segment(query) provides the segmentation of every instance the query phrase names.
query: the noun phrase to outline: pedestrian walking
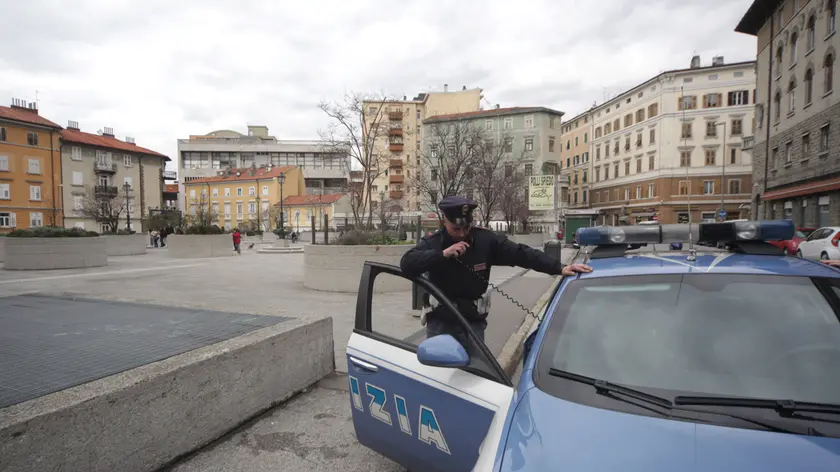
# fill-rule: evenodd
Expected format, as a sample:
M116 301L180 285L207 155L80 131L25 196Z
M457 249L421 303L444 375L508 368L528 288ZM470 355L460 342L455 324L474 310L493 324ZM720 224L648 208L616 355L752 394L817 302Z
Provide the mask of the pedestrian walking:
M158 248L159 242L159 232L155 229L153 229L152 232L153 246L156 248Z
M415 247L406 252L400 262L401 269L406 275L415 277L427 274L428 279L444 293L467 319L479 338L483 340L489 312L489 302L488 283L492 266L516 266L551 275L571 276L592 271L589 266L582 264L563 265L559 260L529 246L516 243L490 230L472 226L473 210L478 206L474 201L458 196L451 196L443 199L438 205L443 215L443 228L422 238ZM432 307L425 317L427 338L441 334L449 334L457 339L467 348L467 334L453 314L433 302Z
M237 253L237 254L241 255L241 251L240 247L241 241L241 235L238 229L235 229L232 236L233 241L234 249Z

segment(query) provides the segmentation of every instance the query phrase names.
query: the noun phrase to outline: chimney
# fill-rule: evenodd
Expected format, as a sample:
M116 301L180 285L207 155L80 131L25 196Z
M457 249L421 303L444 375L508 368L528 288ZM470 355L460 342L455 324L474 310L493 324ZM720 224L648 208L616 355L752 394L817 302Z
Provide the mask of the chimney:
M68 123L67 128L73 130L79 131L80 130L79 125L77 121L69 120L68 119Z
M24 110L32 112L38 114L37 104L35 102L29 103L23 99L13 98L11 108Z
M720 66L724 65L724 57L722 56L714 56L712 60L712 65L715 66Z
M125 142L129 144L135 145L136 144L134 139L135 138L126 136L125 138Z
M104 130L102 134L103 136L114 137L115 137L114 133L113 128L109 127L104 127Z
M690 67L692 69L699 68L700 66L700 56L698 55L694 55L691 60Z
M448 84L444 84L444 92L448 92Z
M465 85L463 86L462 87L462 91L466 91L467 87L466 89L466 85Z
M407 101L407 95L404 95L403 97L403 101Z
M495 106L495 109L499 109L500 107L499 103L498 105L497 103Z

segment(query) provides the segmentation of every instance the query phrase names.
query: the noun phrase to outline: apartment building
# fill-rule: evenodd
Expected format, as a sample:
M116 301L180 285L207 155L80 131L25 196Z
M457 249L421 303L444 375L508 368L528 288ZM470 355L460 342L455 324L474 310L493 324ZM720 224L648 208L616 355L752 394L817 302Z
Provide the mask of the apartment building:
M302 169L290 166L274 166L270 164L257 168L255 164L250 167L219 170L212 177L196 178L184 183L185 207L187 221L198 214L200 206L205 212L209 209L213 217L213 223L229 231L236 227L251 228L269 231L275 229L279 214L273 214L270 208L291 196L306 195L305 178ZM285 222L289 223L294 215L288 208L284 208Z
M725 64L723 57L713 57L711 65L703 66L699 56L693 56L689 68L664 72L590 110L593 120L591 189L589 197L592 207L599 210L599 223L616 225L652 220L668 223L708 220L744 218L748 216L752 181L752 161L750 153L743 152L744 137L752 136L755 99L755 61Z
M121 140L116 137L112 128L106 127L98 133L82 132L77 121L69 121L67 128L61 131L61 150L64 211L64 223L66 227L77 227L95 231L105 231L109 229L82 212L86 203L101 198L108 201L109 196L119 195L126 199L127 207L121 214L119 228L127 228L130 219L130 228L136 231L147 231L145 220L152 210L161 209L164 205L164 167L171 159L163 154L137 145L131 136Z
M840 95L834 92L837 53L840 48L840 38L837 34L837 0L755 0L737 26L736 31L757 37L756 131L753 149L754 165L753 214L760 218L791 219L801 227L840 226Z
M463 113L442 115L425 119L423 123L424 134L429 138L422 143L422 152L433 154L438 151L434 147L443 145L439 139L430 139L433 135L446 137L447 133L436 132L431 128L466 123L483 131L485 138L502 144L506 153L514 159L521 160L525 175L558 175L560 168L560 147L561 125L563 112L543 107L509 107ZM558 215L565 209L565 200L560 197L556 211L541 211L531 212L531 222L536 226L554 226ZM560 186L561 196L568 192L568 184L561 179ZM437 169L421 169L431 177ZM431 212L434 208L421 206L421 210Z
M589 184L591 173L591 153L590 139L592 135L592 114L588 110L566 121L562 125L559 145L561 170L561 178L567 188L563 186L561 199L567 204L568 208L577 209L589 207Z
M10 107L0 106L0 232L44 226L59 226L63 224L61 211L62 205L60 193L61 176L60 145L59 135L61 127L39 115L37 104L15 99Z
M379 123L381 138L377 139L376 150L378 156L388 156L380 160L389 167L383 172L377 172L378 176L372 184L371 190L375 195L384 191L393 212L405 216L417 216L422 214L421 202L415 193L407 191L412 178L421 167L420 149L423 136L423 120L434 116L478 111L483 97L482 89L463 86L461 90L450 90L446 83L441 91L436 91L420 93L409 101L406 95L403 100L371 101L365 102L365 129L369 129L372 123Z
M335 148L326 142L314 140L281 140L269 134L269 129L265 126L249 125L247 135L231 130L217 130L204 135L192 135L187 139L178 139L178 151L180 158L179 176L181 181L181 190L183 194L183 184L199 178L214 177L219 170L229 169L271 166L294 166L302 171L305 184L305 191L309 194L328 194L345 192L348 181L349 163L347 154L336 152Z

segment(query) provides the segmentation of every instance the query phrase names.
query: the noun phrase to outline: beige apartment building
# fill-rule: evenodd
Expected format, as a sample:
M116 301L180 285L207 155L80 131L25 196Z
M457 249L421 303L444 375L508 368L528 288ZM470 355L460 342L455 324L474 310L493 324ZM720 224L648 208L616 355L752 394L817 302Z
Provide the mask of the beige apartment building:
M81 211L86 198L90 193L106 195L125 195L128 199L127 210L120 215L120 229L126 229L129 217L131 221L131 229L140 232L149 230L142 224L151 209L163 208L164 180L163 174L166 162L171 159L162 154L136 145L134 139L130 137L120 140L115 137L113 129L105 127L101 134L82 132L77 122L70 121L66 129L61 131L61 152L64 212L65 227L78 227L96 231L105 231L95 220L84 216Z
M567 182L568 189L562 188L561 200L565 202L570 209L589 208L589 183L591 172L590 139L592 135L592 114L587 111L564 122L561 129L560 146L561 178Z
M434 116L478 111L483 97L482 89L463 86L461 90L451 91L445 84L442 91L420 93L409 101L405 95L402 100L376 101L365 102L366 129L374 120L380 123L381 135L376 144L381 163L389 167L374 180L371 190L376 201L382 196L393 213L408 217L422 215L421 203L415 193L407 191L412 178L419 170L423 120Z
M752 185L752 160L749 152L743 152L744 139L753 136L755 101L755 61L724 64L723 57L715 57L710 65L702 66L699 56L694 56L688 69L666 71L588 111L592 119L590 190L588 199L592 207L598 209L598 223L611 225L632 224L652 220L670 223L719 219L723 208L725 219L748 218Z

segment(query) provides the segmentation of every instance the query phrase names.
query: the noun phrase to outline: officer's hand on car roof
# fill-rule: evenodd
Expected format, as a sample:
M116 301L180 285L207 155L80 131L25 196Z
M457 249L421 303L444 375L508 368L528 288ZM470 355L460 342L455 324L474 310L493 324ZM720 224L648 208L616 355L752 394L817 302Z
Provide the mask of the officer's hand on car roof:
M831 265L829 266L840 268L840 260L821 260L821 262L827 265Z
M561 272L562 276L573 276L578 273L588 273L594 270L586 264L572 264L564 266Z

